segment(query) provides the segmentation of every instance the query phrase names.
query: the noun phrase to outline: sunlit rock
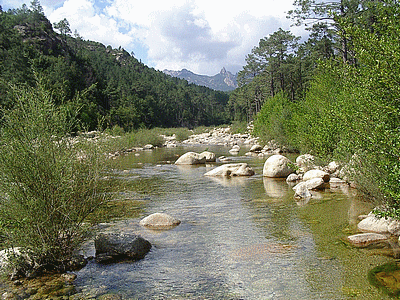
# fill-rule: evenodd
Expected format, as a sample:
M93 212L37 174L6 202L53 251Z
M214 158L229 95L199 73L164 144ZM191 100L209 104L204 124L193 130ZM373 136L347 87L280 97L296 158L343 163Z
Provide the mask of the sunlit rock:
M204 164L206 161L206 157L194 152L187 152L178 158L178 159L175 163L175 164L180 165L187 165Z
M379 218L372 213L370 213L367 217L358 223L358 229L361 231L367 232L384 233L390 233L390 234L399 236L400 234L400 222L397 220L390 218Z
M350 236L347 238L349 242L353 245L357 247L366 247L371 245L374 244L380 243L387 240L388 239L386 235L375 233L361 233L363 234L358 234Z
M262 151L263 147L261 145L257 144L253 145L250 149L249 152L254 152L258 153Z
M153 229L168 229L176 226L180 224L182 222L181 221L167 214L163 213L155 213L146 217L139 222L140 225L146 227Z
M239 163L235 164L225 164L218 167L204 174L206 176L223 176L227 177L232 176L251 176L255 174L254 170L246 163Z
M316 178L320 178L324 180L325 182L329 182L330 176L328 173L321 170L309 170L304 174L303 179L305 181Z
M206 162L215 162L216 160L216 155L214 153L207 151L203 151L205 152L200 153L200 158L205 158Z
M294 182L300 180L301 180L301 176L298 174L293 173L291 174L286 178L286 182Z
M290 174L294 172L293 168L291 167L292 163L289 159L284 156L277 154L278 155L273 155L267 159L264 165L263 170L263 176L277 178L285 178Z
M312 195L308 188L307 183L305 182L300 182L300 183L293 187L293 189L295 192L294 198L300 198L307 199L312 197Z

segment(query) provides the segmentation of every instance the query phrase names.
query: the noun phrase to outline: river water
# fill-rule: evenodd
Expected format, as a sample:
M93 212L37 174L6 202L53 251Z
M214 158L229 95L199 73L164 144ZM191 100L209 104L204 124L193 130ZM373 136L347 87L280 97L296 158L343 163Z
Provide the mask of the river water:
M372 206L363 200L354 189L344 187L324 191L308 202L295 202L293 189L283 180L262 178L262 169L265 159L244 157L245 148L233 158L233 162L247 162L255 171L257 175L247 178L220 179L205 177L205 173L217 164L198 166L177 166L173 164L178 156L188 151L200 152L207 149L201 146L192 148L157 149L153 151L141 152L138 157L134 153L118 158L115 174L127 182L120 194L120 214L100 225L102 231L134 232L149 240L153 246L150 252L140 261L101 265L92 261L83 269L78 272L74 284L82 297L98 297L104 294L116 294L123 299L387 299L385 295L368 283L367 276L369 270L394 259L377 253L373 250L353 248L344 242L345 237L356 232L357 216L369 212ZM181 224L173 229L164 231L156 231L143 228L137 224L142 218L157 211L167 213L181 220ZM227 147L207 147L218 155L230 156ZM89 243L85 250L87 255L93 255L93 246Z

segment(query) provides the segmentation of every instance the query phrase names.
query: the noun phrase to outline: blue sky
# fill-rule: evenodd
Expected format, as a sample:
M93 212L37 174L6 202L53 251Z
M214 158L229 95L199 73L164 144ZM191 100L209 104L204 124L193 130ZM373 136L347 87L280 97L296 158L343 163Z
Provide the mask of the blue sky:
M69 21L72 32L76 31L85 39L97 41L115 48L120 46L149 66L161 70L165 69L178 70L185 68L200 74L215 75L224 67L233 73L240 71L245 63L245 57L258 42L281 27L286 30L292 30L295 35L304 35L302 28L290 27L291 22L286 17L286 12L292 8L293 0L248 0L244 1L220 0L40 0L46 15L52 23L57 22L65 18ZM0 0L3 10L20 7L24 3L29 6L31 0Z

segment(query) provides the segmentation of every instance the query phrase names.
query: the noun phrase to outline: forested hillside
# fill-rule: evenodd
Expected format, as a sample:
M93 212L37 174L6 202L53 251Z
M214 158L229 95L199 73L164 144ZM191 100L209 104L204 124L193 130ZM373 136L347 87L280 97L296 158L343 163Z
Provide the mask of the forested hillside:
M67 19L53 25L46 18L38 1L32 1L30 8L26 6L0 13L0 104L5 108L13 105L8 93L10 84L25 84L33 87L39 82L51 91L57 103L73 110L79 108L79 117L83 129L94 129L101 125L101 127L118 125L127 130L145 127L170 127L208 125L226 123L230 121L229 114L224 110L229 99L227 94L191 84L184 80L173 78L146 66L122 48L114 49L96 42L83 40L77 32L72 36Z
M381 214L400 218L400 54L400 4L393 0L336 0L332 1L296 0L295 9L288 14L295 24L306 24L310 32L309 39L302 43L289 31L280 30L262 39L246 58L246 65L239 74L239 86L230 97L229 103L236 120L254 120L254 133L267 141L273 139L281 143L326 160L335 159L345 166L344 175L379 204Z

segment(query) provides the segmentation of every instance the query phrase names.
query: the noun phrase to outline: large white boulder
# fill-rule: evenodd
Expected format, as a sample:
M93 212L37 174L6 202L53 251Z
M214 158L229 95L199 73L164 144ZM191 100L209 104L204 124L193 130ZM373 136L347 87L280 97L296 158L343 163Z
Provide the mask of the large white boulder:
M224 177L233 176L251 176L255 174L254 170L246 163L236 163L232 164L225 164L218 167L204 174L206 176L226 176Z
M376 217L373 213L370 213L367 217L358 223L358 229L361 231L365 232L369 232L382 233L382 234L387 233L398 236L400 236L400 221L390 218L380 218Z
M200 154L193 152L187 152L178 158L178 160L174 163L177 165L189 165L202 164L206 163L206 156L201 156Z
M269 157L266 161L263 168L263 176L267 177L278 178L285 178L290 174L294 172L294 169L291 167L292 163L289 159L284 156L277 154Z

